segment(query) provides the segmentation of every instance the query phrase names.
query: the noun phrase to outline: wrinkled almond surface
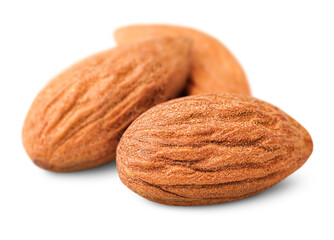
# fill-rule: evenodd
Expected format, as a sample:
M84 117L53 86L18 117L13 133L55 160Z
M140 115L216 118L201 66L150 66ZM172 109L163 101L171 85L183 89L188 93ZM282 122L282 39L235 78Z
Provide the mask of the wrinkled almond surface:
M202 32L190 28L170 25L133 25L121 28L115 31L114 37L118 43L126 43L135 41L139 39L145 39L160 36L180 36L185 35L193 39L193 57L190 75L190 80L187 84L186 89L187 94L190 95L206 93L214 93L225 92L242 94L247 95L251 95L250 90L244 71L236 59L224 45L216 39Z
M197 95L173 100L156 106L147 111L134 121L124 133L117 148L117 167L121 181L132 190L138 194L150 200L169 205L203 205L227 202L244 198L263 191L276 184L301 167L312 153L313 145L309 133L295 120L275 106L254 98L235 94L209 94L207 95Z
M22 135L24 146L28 154L35 164L45 169L56 171L75 171L95 167L108 162L114 159L117 145L122 133L131 122L143 112L157 104L177 96L183 90L188 73L190 62L190 50L191 40L184 38L157 38L157 39L121 46L92 56L74 65L49 82L45 88L40 92L32 104L24 123Z

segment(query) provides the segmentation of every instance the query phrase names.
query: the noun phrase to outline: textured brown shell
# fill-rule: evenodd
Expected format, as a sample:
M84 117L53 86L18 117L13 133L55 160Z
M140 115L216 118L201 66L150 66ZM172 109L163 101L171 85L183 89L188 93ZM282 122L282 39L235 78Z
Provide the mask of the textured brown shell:
M135 41L139 39L145 39L160 36L178 36L185 35L193 39L193 56L190 76L190 80L187 84L186 89L188 95L225 92L242 94L247 95L251 95L250 89L244 71L236 59L224 45L216 39L202 32L190 28L168 25L134 25L117 29L114 34L115 38L118 43L126 43Z
M132 190L138 194L150 200L169 205L202 205L222 203L241 199L263 191L276 184L301 167L312 153L313 145L309 133L296 121L275 106L254 98L235 94L209 94L207 95L198 95L172 100L154 107L144 113L132 123L122 136L117 151L117 167L121 181Z
M178 96L184 87L189 70L191 40L184 38L157 38L157 39L121 46L92 56L74 65L49 82L45 88L40 92L32 104L24 123L22 135L24 146L28 154L35 164L43 168L54 171L75 171L95 167L115 159L116 147L121 135L128 125L137 117L152 106Z

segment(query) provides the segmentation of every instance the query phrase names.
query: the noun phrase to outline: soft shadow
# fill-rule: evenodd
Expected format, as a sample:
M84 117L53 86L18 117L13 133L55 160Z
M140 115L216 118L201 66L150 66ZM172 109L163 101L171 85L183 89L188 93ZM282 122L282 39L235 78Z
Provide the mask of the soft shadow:
M239 206L245 204L252 204L253 202L268 201L272 198L278 198L280 194L282 194L285 192L289 191L294 188L297 188L300 183L300 179L296 176L292 176L288 178L279 183L272 187L262 192L246 198L239 200L220 204L200 206L173 206L165 205L153 202L147 200L148 203L158 206L168 208L182 208L182 210L187 209L192 209L190 210L199 209L197 210L206 209L204 210L212 209L217 210L218 208L222 208Z
M95 168L85 170L74 172L69 172L61 173L49 171L45 171L45 173L51 175L56 176L63 176L61 177L68 176L74 176L72 177L79 176L93 176L100 175L98 176L105 175L109 175L112 173L117 173L116 166L116 162L115 160L111 162Z

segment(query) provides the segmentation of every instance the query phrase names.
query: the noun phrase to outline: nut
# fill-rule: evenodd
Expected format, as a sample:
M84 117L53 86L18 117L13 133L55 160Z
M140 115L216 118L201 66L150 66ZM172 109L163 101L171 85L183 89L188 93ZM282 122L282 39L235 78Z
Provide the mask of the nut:
M233 94L208 94L186 97L172 100L154 107L145 112L130 125L123 135L117 149L117 167L121 181L133 191L145 198L160 203L171 205L202 205L222 203L241 199L263 191L278 183L302 166L312 153L313 145L310 135L301 125L288 115L273 105L252 97Z
M244 71L236 59L226 47L216 39L202 32L190 28L168 25L133 25L117 29L114 35L117 42L122 44L138 40L139 39L145 39L160 36L180 36L185 35L193 39L193 56L190 76L190 80L187 84L186 89L186 94L190 95L208 93L214 93L225 92L242 94L247 95L251 95L250 90Z
M74 65L49 82L45 88L40 92L32 104L24 123L22 134L23 144L28 154L35 164L45 169L62 172L81 170L98 166L111 161L115 158L116 148L122 133L133 120L152 106L178 96L184 87L188 73L190 62L190 50L191 40L186 38L178 38L164 37L117 47L92 56Z

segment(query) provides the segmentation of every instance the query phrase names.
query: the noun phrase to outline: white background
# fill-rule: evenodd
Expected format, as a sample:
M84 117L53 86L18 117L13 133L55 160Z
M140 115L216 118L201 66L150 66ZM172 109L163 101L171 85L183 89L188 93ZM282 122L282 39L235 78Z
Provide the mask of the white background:
M333 208L334 138L333 119L334 43L334 1L159 1L58 1L10 1L0 0L0 152L0 239L173 239L306 239L333 239ZM115 162L96 169L73 173L60 174L41 170L32 163L25 153L21 143L21 130L24 118L32 101L41 88L54 76L65 68L82 58L115 45L112 34L115 28L132 23L170 23L190 26L204 31L218 38L232 51L242 64L248 76L254 96L276 105L298 120L312 135L314 143L314 152L306 164L300 169L278 185L258 195L239 201L220 205L197 207L172 207L150 202L138 196L125 187L118 178Z

